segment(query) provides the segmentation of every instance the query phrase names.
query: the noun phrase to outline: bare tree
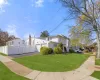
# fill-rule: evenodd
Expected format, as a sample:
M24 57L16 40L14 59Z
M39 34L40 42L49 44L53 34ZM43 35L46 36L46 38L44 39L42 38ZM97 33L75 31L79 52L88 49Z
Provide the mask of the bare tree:
M76 17L81 19L82 25L82 26L86 28L92 32L95 31L97 39L98 49L97 58L100 58L100 0L60 0L61 2L64 6L64 7L68 8L70 13ZM81 16L85 17L83 19L79 17Z
M6 44L7 41L17 38L13 35L9 35L8 32L2 31L0 28L0 46L2 46L6 45Z

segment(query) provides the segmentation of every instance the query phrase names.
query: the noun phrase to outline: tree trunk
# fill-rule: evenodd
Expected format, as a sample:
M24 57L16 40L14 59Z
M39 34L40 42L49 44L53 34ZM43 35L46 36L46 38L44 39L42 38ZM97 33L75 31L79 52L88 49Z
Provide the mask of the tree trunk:
M97 43L98 49L97 54L97 58L100 58L100 36L99 38L100 34L98 32L97 34Z

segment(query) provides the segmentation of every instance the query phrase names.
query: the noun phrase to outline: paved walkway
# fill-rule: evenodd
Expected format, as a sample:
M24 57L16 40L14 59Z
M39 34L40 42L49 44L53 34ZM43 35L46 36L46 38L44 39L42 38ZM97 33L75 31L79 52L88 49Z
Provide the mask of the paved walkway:
M95 65L95 71L100 71L100 65Z
M14 61L13 61L7 57L0 55L0 61L6 65L11 71L19 75L23 76L32 80L98 80L90 76L94 71L95 61L95 57L93 56L89 57L88 60L87 60L77 69L72 71L64 72L42 72L34 70L32 70Z

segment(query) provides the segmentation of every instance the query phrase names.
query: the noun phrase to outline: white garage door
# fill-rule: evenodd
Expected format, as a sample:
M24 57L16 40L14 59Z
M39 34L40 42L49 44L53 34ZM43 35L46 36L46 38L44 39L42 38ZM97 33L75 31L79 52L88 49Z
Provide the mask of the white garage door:
M40 52L41 45L39 44L37 44L36 47L38 52Z

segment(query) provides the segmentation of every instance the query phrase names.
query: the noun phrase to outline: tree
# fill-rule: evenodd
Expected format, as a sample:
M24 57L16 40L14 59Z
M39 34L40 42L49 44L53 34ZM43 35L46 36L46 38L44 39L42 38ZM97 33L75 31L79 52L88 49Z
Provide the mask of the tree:
M69 11L72 17L73 14L73 17L78 18L79 18L82 23L81 23L83 27L84 27L92 32L95 32L97 40L98 48L97 58L100 58L100 0L60 0L61 2L64 6L64 7L68 8ZM80 17L81 15L81 19Z
M42 38L47 37L49 36L49 35L48 31L44 30L46 31L41 32L41 33L40 37L44 37Z
M8 32L4 31L3 32L0 28L0 46L2 46L6 45L6 44L7 41L17 38L13 35L9 35Z
M8 40L9 41L17 38L13 35L9 35Z
M78 46L83 47L84 45L88 45L92 42L91 38L91 34L90 31L86 30L81 26L75 26L71 28L69 32L70 32L70 37L71 45L74 46Z
M9 36L7 32L3 32L1 29L0 34L0 46L4 46L8 40L8 36Z

